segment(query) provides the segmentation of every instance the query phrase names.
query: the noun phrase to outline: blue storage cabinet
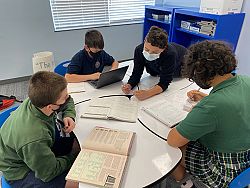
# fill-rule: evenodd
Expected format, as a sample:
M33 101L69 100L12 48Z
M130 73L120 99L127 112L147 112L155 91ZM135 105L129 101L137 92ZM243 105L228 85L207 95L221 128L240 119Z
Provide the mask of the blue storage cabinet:
M144 23L143 36L143 40L144 40L151 26L157 26L163 29L168 33L169 37L169 42L171 39L171 33L173 21L173 17L175 9L179 7L173 6L151 6L147 5L149 6L145 6L145 12ZM171 19L167 21L166 21L163 19L157 19L153 18L153 14L158 15L171 15ZM180 6L179 8L181 8Z
M245 13L230 14L222 15L209 14L205 13L200 13L198 9L176 9L174 13L173 20L171 38L171 42L175 42L184 46L188 47L192 44L206 39L211 40L222 40L227 42L231 44L234 50L236 49L241 30L244 21ZM181 21L190 21L188 20L207 21L212 21L216 22L216 27L215 31L214 36L207 35L181 28Z

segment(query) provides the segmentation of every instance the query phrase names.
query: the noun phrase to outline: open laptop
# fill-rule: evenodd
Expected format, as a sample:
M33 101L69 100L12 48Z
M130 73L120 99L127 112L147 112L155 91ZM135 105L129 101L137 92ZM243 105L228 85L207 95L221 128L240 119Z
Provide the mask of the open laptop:
M123 80L124 77L129 66L125 66L125 67L118 68L114 70L109 71L102 73L101 74L98 80L94 80L88 81L88 83L97 89L107 85L109 85L116 82Z

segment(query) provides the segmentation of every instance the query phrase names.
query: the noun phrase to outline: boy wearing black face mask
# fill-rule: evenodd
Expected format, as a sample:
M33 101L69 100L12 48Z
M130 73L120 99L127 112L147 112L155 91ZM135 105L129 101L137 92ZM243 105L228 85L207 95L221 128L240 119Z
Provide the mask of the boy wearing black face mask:
M100 74L103 70L105 65L106 66L112 66L111 70L116 69L118 66L118 62L111 56L103 50L104 46L104 42L102 34L99 31L95 30L91 30L86 32L85 37L85 42L84 49L79 51L78 53L74 55L68 67L66 76L65 77L68 82L79 82L91 80L95 80L99 79Z
M30 80L28 92L29 98L24 101L10 116L3 125L0 130L0 170L12 188L27 187L53 187L64 188L66 183L65 177L80 149L75 138L69 147L68 141L57 143L61 133L70 134L75 127L74 119L76 114L73 101L67 93L67 83L65 78L52 72L41 71L34 74ZM59 125L56 116L60 109L62 113L62 118L61 127ZM76 187L74 183L67 182L67 187L70 184ZM70 150L65 151L65 147ZM56 129L60 127L60 131Z

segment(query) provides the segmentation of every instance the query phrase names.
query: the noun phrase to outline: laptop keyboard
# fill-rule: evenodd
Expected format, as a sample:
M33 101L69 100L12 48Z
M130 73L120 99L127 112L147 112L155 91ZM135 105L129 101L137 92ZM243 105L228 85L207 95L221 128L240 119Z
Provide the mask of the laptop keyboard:
M99 80L93 80L88 82L94 86L97 86L97 81Z

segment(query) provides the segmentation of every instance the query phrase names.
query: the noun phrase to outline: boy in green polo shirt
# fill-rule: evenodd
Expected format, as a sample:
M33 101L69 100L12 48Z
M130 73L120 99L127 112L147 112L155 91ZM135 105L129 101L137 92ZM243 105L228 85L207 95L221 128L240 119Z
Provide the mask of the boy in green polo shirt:
M76 114L73 101L67 93L67 83L65 78L54 73L42 71L33 75L30 81L28 92L29 98L24 101L18 108L17 110L13 112L0 129L0 170L12 188L27 187L56 187L61 188L65 187L65 177L67 172L71 166L79 151L79 148L75 147L70 148L69 153L62 155L58 155L58 148L53 147L57 143L56 136L57 131L56 120L57 111L62 110L62 116L64 127L61 131L66 134L72 132L75 126L74 118ZM73 142L73 146L77 145L76 138ZM63 145L63 149L67 146Z
M183 159L180 165L174 170L172 174L177 181L181 181L185 175L185 170L197 177L205 184L209 187L219 187L221 188L228 187L229 183L240 173L250 166L250 141L249 137L250 133L250 99L249 95L250 91L250 78L245 76L236 75L230 74L236 67L236 61L234 53L226 44L219 41L205 41L192 45L189 49L189 53L186 60L184 72L184 76L194 81L200 87L204 89L213 88L208 96L200 91L196 90L191 91L187 94L189 98L200 101L177 127L172 129L169 134L167 139L169 145L180 148L183 152Z

